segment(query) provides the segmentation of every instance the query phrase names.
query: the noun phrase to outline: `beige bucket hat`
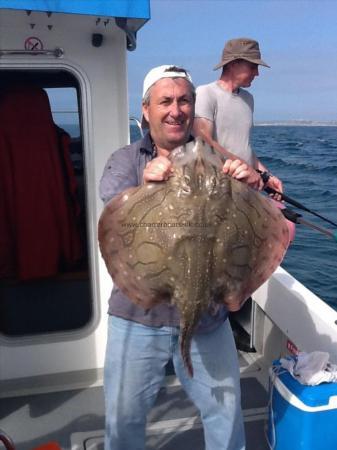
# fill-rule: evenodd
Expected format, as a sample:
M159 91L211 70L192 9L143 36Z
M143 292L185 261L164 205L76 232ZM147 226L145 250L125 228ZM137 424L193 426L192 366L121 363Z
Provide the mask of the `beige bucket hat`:
M271 67L261 59L261 55L258 42L252 39L248 38L237 38L227 41L223 50L221 62L214 67L214 70L216 70L232 61L239 59L243 59L253 63L267 67Z

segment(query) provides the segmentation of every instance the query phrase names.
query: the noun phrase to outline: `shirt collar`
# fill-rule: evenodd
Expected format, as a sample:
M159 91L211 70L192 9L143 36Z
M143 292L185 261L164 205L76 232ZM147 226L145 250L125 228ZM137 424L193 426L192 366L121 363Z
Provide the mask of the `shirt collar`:
M148 131L142 139L140 145L140 150L142 153L146 153L151 155L153 159L156 155L156 153L154 148L153 141L149 132Z

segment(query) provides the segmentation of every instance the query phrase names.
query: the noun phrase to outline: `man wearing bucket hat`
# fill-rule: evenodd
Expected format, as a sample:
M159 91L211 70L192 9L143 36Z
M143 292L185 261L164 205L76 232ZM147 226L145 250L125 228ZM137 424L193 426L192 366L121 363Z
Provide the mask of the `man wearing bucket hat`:
M104 376L104 387L106 410L105 450L145 450L145 439L146 417L155 400L165 375L164 365L172 358L176 374L188 395L199 409L203 424L207 450L243 450L245 445L243 421L240 403L240 388L238 360L232 333L227 318L227 311L225 306L204 315L192 340L192 361L194 368L194 378L189 378L186 374L177 344L179 335L179 316L175 305L162 303L147 311L135 304L115 286L109 301L108 339L107 343ZM173 149L189 141L194 115L195 91L188 71L178 67L165 65L152 69L144 79L143 98L143 122L148 125L149 131L144 138L114 152L106 164L100 184L100 196L105 203L125 189L140 185L144 182L165 180L171 175L171 164L168 156ZM246 181L251 173L248 165L239 161L226 160L225 171L239 179ZM219 347L225 350L219 353Z
M227 157L235 156L246 162L259 171L256 175L260 190L266 185L282 193L282 182L276 177L271 175L252 150L250 138L253 121L254 101L253 97L245 88L250 87L255 77L259 75L259 66L271 67L262 60L258 42L249 38L230 39L225 45L220 62L215 66L214 70L222 68L222 72L219 80L206 85L198 86L197 91L196 106L194 126L194 134L202 137L212 146Z

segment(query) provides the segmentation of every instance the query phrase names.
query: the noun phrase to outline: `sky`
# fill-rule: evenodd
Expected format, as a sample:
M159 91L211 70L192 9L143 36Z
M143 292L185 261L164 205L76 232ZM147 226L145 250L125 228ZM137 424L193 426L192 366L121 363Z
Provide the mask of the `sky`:
M330 121L337 120L337 0L279 0L151 0L151 19L139 31L137 37L137 50L128 53L129 95L130 113L140 118L142 85L144 77L151 68L164 64L173 64L181 66L189 70L196 86L214 81L220 76L220 71L213 71L213 67L219 62L225 41L237 37L250 37L259 41L262 57L272 68L260 67L260 74L249 89L255 100L255 121L296 120Z

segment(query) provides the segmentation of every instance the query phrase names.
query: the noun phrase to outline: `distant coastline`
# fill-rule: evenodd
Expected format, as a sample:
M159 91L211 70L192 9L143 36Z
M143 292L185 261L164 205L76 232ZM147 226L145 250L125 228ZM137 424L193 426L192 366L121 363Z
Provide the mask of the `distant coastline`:
M300 120L284 120L262 121L257 121L255 122L255 126L324 126L337 127L337 120L335 121L320 121L302 120L298 119Z

